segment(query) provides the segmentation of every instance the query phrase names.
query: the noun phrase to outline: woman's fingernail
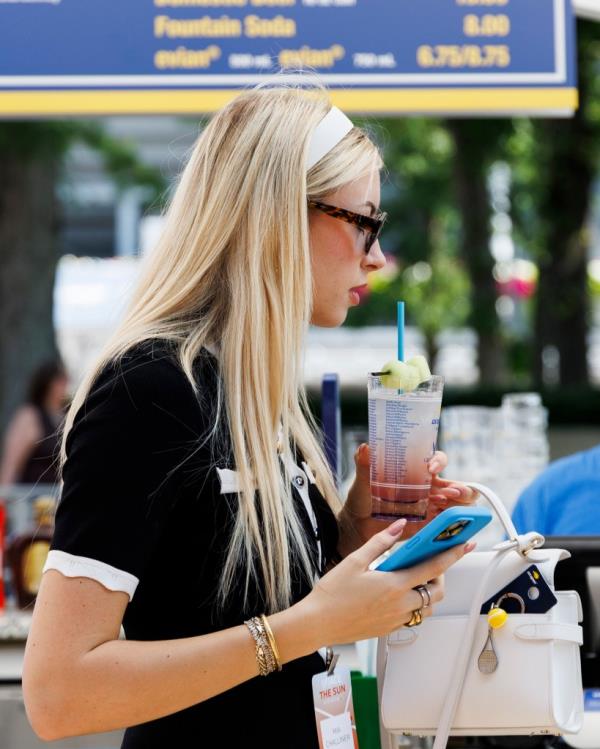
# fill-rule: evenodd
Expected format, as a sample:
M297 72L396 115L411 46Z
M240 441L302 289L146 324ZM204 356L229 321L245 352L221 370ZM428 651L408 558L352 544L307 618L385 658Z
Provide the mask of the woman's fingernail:
M471 552L476 548L477 544L476 542L470 542L465 545L464 549L464 553L467 554Z
M399 519L393 523L388 527L388 531L393 535L398 535L407 523L406 519Z

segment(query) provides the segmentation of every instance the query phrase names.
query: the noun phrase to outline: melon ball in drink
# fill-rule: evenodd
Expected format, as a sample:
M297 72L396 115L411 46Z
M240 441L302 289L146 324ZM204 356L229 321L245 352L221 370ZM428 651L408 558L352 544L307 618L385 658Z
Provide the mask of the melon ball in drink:
M431 378L431 373L425 357L419 355L411 358L404 362L397 360L388 361L380 370L386 374L380 375L381 383L384 387L409 392L417 388L419 384Z

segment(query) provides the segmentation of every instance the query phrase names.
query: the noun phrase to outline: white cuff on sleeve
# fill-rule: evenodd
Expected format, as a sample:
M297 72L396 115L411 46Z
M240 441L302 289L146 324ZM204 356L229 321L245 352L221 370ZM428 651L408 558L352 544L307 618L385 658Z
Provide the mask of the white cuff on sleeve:
M140 580L133 575L101 561L86 557L75 555L55 549L49 551L42 573L49 569L54 569L69 577L87 577L95 580L110 590L128 593L130 602Z

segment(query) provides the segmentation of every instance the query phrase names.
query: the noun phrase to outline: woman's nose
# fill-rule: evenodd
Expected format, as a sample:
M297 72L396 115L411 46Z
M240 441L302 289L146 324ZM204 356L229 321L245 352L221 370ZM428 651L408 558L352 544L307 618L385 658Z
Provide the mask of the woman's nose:
M384 267L387 261L385 256L381 248L379 240L377 240L372 246L369 251L364 257L364 264L370 271L379 270Z

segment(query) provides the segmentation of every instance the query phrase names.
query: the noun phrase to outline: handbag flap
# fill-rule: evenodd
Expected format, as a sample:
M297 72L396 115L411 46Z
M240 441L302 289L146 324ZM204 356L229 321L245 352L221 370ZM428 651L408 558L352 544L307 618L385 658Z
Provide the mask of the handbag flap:
M463 557L460 561L451 566L445 574L445 598L434 606L433 616L444 616L468 613L474 596L485 570L496 552L492 551L476 551ZM571 556L568 551L561 549L549 549L543 548L530 552L525 558L516 551L507 552L488 582L482 603L519 575L532 564L536 564L550 587L554 589L554 571L558 562Z

